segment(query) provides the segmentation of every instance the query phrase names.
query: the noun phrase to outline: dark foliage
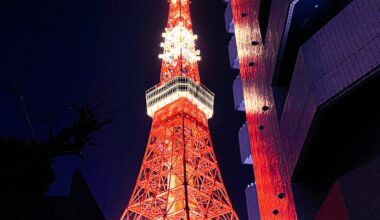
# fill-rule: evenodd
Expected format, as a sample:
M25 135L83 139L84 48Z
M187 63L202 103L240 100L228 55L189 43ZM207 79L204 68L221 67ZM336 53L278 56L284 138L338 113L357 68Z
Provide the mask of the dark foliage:
M0 185L0 196L35 196L42 195L47 192L50 186L54 181L55 178L52 169L52 158L67 155L80 155L86 143L91 144L90 139L90 135L105 125L111 122L111 120L99 121L91 110L85 106L79 110L79 118L69 127L63 129L55 136L50 132L49 138L46 142L29 141L25 141L15 138L0 138L0 147L1 151L0 158L0 174L1 178Z

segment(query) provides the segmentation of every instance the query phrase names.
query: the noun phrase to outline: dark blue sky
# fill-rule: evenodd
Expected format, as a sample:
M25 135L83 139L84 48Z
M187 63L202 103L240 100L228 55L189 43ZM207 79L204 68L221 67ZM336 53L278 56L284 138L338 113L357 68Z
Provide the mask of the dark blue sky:
M46 140L47 133L46 120L55 116L55 131L71 124L77 113L68 106L75 104L88 104L94 107L99 116L105 118L110 116L114 118L113 123L104 128L93 137L98 146L88 146L84 153L84 159L73 157L58 158L55 162L57 181L51 189L51 195L61 195L68 192L71 172L75 169L81 170L104 213L108 219L117 219L127 204L141 164L152 120L146 114L144 91L159 82L160 61L157 57L161 50L159 44L162 40L161 36L167 20L168 5L165 0L42 0L2 0L0 6L0 136L15 136L28 139L29 135L26 124L14 91L23 93L35 132L35 139ZM240 165L237 133L244 120L244 114L233 110L232 83L237 73L229 69L228 54L227 48L229 37L225 32L224 23L224 14L225 4L220 0L193 0L191 7L195 34L199 36L197 46L201 51L200 69L202 82L216 94L214 117L209 121L210 129L216 153L225 183L233 204L241 219L247 219L244 192L246 185L253 180L252 167Z

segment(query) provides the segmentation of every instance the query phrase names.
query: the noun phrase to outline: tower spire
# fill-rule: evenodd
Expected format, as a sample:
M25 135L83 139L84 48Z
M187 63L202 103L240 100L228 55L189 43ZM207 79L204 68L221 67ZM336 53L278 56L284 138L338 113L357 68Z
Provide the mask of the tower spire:
M195 41L198 37L193 34L191 17L190 16L190 0L169 0L169 15L167 24L165 31L162 35L165 41L160 44L164 51L158 57L162 59L162 63L160 79L161 84L162 84L178 76L186 76L190 78L195 82L199 84L200 82L199 72L197 63L200 59L200 51L195 49Z
M189 0L169 0L169 19L163 35L164 41L161 45L164 49L164 53L159 56L162 60L161 76L160 83L146 91L147 113L153 120L150 134L143 161L136 184L128 205L120 220L206 220L210 219L221 220L239 220L233 208L222 180L219 168L213 148L207 121L213 114L214 94L204 86L200 84L199 73L197 63L200 59L199 52L195 50L195 42L196 36L193 34L189 8Z

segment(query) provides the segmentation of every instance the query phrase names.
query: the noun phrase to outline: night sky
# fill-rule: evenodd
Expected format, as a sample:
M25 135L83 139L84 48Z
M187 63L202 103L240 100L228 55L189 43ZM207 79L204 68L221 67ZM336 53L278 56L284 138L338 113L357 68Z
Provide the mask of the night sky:
M152 120L146 115L144 91L159 82L160 62L157 55L163 51L159 46L167 19L168 5L165 0L38 0L1 0L0 7L0 136L8 136L19 137L27 140L31 138L16 93L23 93L34 130L34 139L44 141L47 137L47 122L54 118L54 128L56 132L72 123L77 116L76 105L90 105L100 118L111 117L115 120L92 137L97 146L86 146L83 158L71 156L56 159L54 164L57 180L51 189L50 195L65 195L69 192L72 170L79 169L85 177L107 219L118 219L128 202L133 189L142 160ZM199 64L202 82L216 94L214 116L209 122L213 142L224 181L235 209L242 220L247 219L244 189L253 179L252 167L240 164L237 132L245 120L245 114L234 110L232 91L232 83L236 76L237 72L230 70L227 49L230 36L225 32L224 17L225 4L220 0L193 0L191 7L194 31L199 37L196 43L201 52L202 60Z

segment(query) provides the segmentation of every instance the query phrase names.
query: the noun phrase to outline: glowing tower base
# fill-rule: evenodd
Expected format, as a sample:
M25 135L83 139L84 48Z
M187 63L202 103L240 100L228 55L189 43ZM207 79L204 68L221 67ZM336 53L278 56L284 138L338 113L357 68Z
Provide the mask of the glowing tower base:
M180 99L156 112L154 117L151 131L140 174L128 207L122 219L183 219L237 219L235 215L223 184L214 153L207 124L206 115L193 104L185 98Z

